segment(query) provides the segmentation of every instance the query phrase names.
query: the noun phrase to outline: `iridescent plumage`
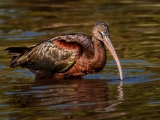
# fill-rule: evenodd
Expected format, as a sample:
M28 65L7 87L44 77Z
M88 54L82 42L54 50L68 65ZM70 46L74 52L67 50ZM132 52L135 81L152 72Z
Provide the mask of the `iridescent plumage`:
M14 68L15 67L20 66L28 69L35 73L37 78L66 78L82 76L91 73L100 72L98 71L102 70L105 65L106 61L106 50L104 45L106 45L109 49L114 55L113 55L117 63L120 72L120 76L122 80L123 79L121 67L118 58L110 41L109 36L109 30L106 24L101 22L98 22L94 25L92 33L92 37L82 34L74 34L55 37L48 40L42 42L36 45L29 47L10 47L4 50L8 52L8 54L13 56L12 61L11 59L10 67Z

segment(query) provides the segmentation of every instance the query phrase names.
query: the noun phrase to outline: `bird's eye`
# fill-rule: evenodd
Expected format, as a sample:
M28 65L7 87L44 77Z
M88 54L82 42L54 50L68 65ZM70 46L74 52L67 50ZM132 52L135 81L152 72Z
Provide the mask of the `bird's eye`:
M103 39L103 32L99 31L99 33Z

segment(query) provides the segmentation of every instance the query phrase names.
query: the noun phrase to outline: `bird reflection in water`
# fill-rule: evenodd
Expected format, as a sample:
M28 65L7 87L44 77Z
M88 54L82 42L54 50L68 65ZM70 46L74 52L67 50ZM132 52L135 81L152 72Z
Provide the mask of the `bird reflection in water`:
M116 105L121 103L123 99L123 92L121 87L122 85L121 83L118 89L119 94L118 99L113 102L109 102L108 96L109 92L108 84L106 80L87 80L83 79L63 80L58 80L52 81L54 80L47 80L36 80L34 84L28 85L13 85L11 91L8 95L8 103L13 107L17 107L23 109L23 114L18 112L18 116L25 117L24 116L26 115L25 111L30 116L44 117L44 115L46 119L51 118L53 118L57 116L61 118L73 118L70 116L82 116L86 118L87 116L87 120L95 118L107 118L109 114L105 114L111 111L114 111ZM31 109L32 107L32 112L28 112L28 109ZM17 116L15 113L11 115Z

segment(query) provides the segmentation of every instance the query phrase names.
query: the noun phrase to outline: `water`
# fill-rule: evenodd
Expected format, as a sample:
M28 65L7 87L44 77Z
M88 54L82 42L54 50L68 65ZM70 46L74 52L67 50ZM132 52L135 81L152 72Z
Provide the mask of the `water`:
M37 119L50 120L56 119L81 120L103 120L107 119L126 120L130 119L135 120L155 120L159 119L160 115L159 109L160 105L160 86L159 88L160 80L160 62L159 58L160 54L159 44L160 18L160 2L157 0L137 0L118 0L120 1L112 0L92 0L86 1L80 0L76 1L70 0L55 1L47 0L36 1L30 0L1 0L0 5L0 76L0 120L33 120ZM124 81L120 81L117 67L110 53L108 51L108 59L105 68L97 74L87 75L80 79L62 80L57 81L49 80L44 80L38 81L34 79L34 74L24 69L20 68L13 69L9 68L9 64L11 57L7 56L3 50L7 47L12 46L29 46L58 35L68 34L78 32L90 35L93 26L96 21L103 21L108 24L111 32L111 40L116 50L122 65L124 77Z

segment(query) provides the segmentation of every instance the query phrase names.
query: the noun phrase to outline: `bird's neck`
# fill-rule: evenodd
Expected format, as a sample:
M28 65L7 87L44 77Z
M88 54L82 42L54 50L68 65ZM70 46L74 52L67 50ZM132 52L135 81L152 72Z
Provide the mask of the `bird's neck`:
M96 72L101 71L99 70L103 69L104 65L105 67L106 59L106 50L104 45L102 41L98 40L97 39L93 37L92 39L94 46L94 55L93 59L95 64Z

